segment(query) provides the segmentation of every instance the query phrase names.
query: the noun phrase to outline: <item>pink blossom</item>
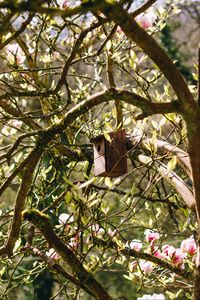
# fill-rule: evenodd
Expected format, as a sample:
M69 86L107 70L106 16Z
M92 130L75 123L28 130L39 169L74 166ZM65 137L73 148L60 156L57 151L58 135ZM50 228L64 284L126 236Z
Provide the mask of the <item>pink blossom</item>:
M68 8L68 1L66 0L60 0L59 3L59 5L61 9L65 9Z
M184 268L183 262L185 257L185 255L186 254L182 253L181 249L176 249L171 259L173 261L171 262L178 266L182 266L180 267Z
M70 215L66 213L62 213L59 217L59 223L63 225L72 223L74 222L74 218L73 215Z
M132 240L130 243L130 248L134 250L139 252L141 250L142 246L142 242L139 240Z
M166 258L166 254L160 251L160 249L158 249L154 252L154 256L160 259L165 259Z
M98 223L95 223L92 225L91 226L92 231L98 232L98 231L100 227Z
M152 26L155 21L156 17L154 13L143 13L141 14L136 17L136 21L140 24L142 28L146 29Z
M180 248L181 248L182 252L187 253L190 255L194 255L196 253L197 249L197 245L193 237L191 235L191 237L187 239L182 241Z
M23 52L17 43L13 43L15 44L11 44L7 45L6 50L7 58L10 64L14 64L16 62L18 64L22 64L25 60L25 56Z
M154 266L151 262L147 261L142 261L144 262L140 262L140 268L145 275L149 274L150 273L151 273L154 268Z
M99 226L100 225L96 223L92 225L91 228L93 232L94 235L101 236L105 233L105 230Z
M158 232L154 232L150 230L146 230L145 233L146 238L145 236L145 238L147 242L150 242L158 240L160 238L160 234Z
M77 250L77 249L79 245L79 234L76 235L76 236L70 239L69 245L73 250Z
M172 246L166 245L165 244L162 248L163 252L166 256L167 257L171 260L172 263L178 266L184 267L183 262L185 257L185 253L182 252L181 249L177 248L177 249Z
M110 228L108 228L108 235L112 237L113 237L117 234L117 230L115 230L117 229L113 230Z
M54 60L58 59L60 54L56 51L54 51L51 56L52 58L52 60Z
M117 26L117 30L116 31L120 34L123 32L120 26Z
M175 250L176 249L172 246L168 245L163 245L162 248L163 253L167 256L170 257L174 254Z

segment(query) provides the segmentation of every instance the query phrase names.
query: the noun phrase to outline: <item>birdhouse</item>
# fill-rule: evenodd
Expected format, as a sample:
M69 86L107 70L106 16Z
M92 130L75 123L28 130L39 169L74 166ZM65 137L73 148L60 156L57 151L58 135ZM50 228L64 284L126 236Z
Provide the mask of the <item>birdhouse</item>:
M127 172L127 158L126 141L126 137L125 130L119 130L115 132L110 132L108 135L109 139L106 139L104 135L101 135L93 139L92 141L94 144L94 170L95 176L108 177L117 177L122 175Z

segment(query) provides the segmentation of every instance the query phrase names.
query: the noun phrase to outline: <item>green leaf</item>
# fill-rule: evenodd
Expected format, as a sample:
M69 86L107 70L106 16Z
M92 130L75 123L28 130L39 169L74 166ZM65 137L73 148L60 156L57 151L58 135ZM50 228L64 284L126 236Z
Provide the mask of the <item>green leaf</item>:
M63 178L65 182L66 183L68 183L66 184L74 188L75 189L77 189L77 186L73 184L74 183L65 177L63 177Z
M106 132L104 132L104 136L106 139L107 140L111 143L112 140L111 139L110 135Z
M112 45L112 44L111 40L109 40L106 45L107 52L108 51L111 49Z
M87 218L82 216L81 219L82 222L85 227L89 222L90 220Z
M159 129L159 123L152 120L152 124L155 129Z
M21 244L21 239L20 238L16 241L13 251L15 253L17 251Z
M149 219L149 227L152 227L153 223L153 221L151 217Z
M94 177L92 178L79 186L79 189L81 189L88 186L89 185L93 182L94 182L96 178Z
M1 279L4 274L6 270L6 269L5 265L0 271L0 277Z
M123 275L124 278L130 281L132 281L133 278L131 277L133 276Z
M134 60L135 60L136 62L137 58L135 51L134 52L131 48L130 55L130 57Z
M71 200L71 194L68 190L67 193L65 197L65 200L67 204L69 204Z
M112 188L113 184L110 178L109 177L105 177L105 181L104 181L106 186L109 186L107 187Z
M135 182L132 184L131 193L132 197L136 192L137 188Z
M167 170L170 171L174 170L176 166L177 162L177 157L175 156L173 156L169 161L167 165Z
M124 122L124 126L129 125L132 121L132 117L131 116L127 118L126 118Z
M95 199L91 202L89 204L88 202L88 207L90 207L90 208L95 205L95 204L99 202L99 198Z

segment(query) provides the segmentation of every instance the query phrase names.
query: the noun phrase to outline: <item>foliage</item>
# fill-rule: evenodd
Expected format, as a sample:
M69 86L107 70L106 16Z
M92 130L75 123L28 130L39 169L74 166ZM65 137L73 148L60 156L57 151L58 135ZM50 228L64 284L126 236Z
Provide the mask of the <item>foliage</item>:
M65 1L61 0L29 1L0 1L1 29L0 116L1 120L0 151L0 185L1 205L0 218L1 222L0 241L0 299L93 299L192 299L192 291L198 295L198 283L194 289L194 272L198 272L199 211L200 206L199 177L200 110L196 98L196 87L189 84L196 83L197 75L183 65L180 61L182 53L173 42L169 18L178 18L181 7L191 5L183 1L170 1L157 5L155 1L85 1ZM116 132L122 128L126 129L126 145L128 160L128 172L118 177L95 177L92 139L101 134L111 143L109 132ZM170 57L178 60L177 65L188 81L188 85L171 60L159 45L160 37Z

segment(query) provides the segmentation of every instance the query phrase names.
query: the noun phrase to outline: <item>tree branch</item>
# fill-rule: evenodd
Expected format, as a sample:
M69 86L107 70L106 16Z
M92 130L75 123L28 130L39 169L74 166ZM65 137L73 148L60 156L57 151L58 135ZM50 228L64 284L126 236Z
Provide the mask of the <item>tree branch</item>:
M9 186L12 181L19 173L23 171L25 167L29 164L30 157L31 157L33 152L35 151L33 150L34 151L30 153L15 169L7 178L2 184L0 187L0 196L1 196L8 186Z
M162 163L158 161L155 161L148 157L143 155L139 155L139 159L142 163L147 165L152 163L155 164L156 168L156 170L160 173L162 177L166 179L171 186L176 190L186 204L190 209L195 210L195 199L193 194L191 190L186 184L175 172L167 170L167 166L166 166Z
M183 106L183 110L187 110L189 103L192 107L196 107L196 104L190 91L184 79L172 61L161 47L157 43L152 36L147 33L144 29L140 27L130 14L124 10L122 5L116 3L114 4L109 4L108 1L103 1L106 8L102 9L100 8L105 15L114 22L119 25L129 39L136 43L151 59L155 62L172 86L179 100Z
M22 34L30 23L33 18L34 14L29 14L29 15L26 20L22 23L21 27L16 31L8 38L2 43L0 45L0 50L2 49L12 41L17 38L20 34Z
M28 250L31 251L32 254L39 257L44 261L46 262L50 270L57 272L55 273L61 275L68 280L77 286L81 288L87 292L89 294L94 297L94 293L93 295L90 290L85 287L83 283L78 280L68 272L65 270L64 270L62 266L55 262L56 261L50 258L46 255L44 254L38 249L37 248L30 245L26 245L25 247L20 250L23 251L23 252Z
M192 180L191 167L188 153L183 150L180 148L167 142L162 140L156 139L153 143L155 146L155 143L161 153L166 153L170 155L171 154L175 155L177 157L177 161L189 177ZM146 148L145 144L152 144L152 141L151 139L147 138L143 139L142 136L138 136L140 137L134 137L129 140L130 146L130 151L131 149L131 145L135 146L135 144L137 148L141 145L144 151Z
M190 178L192 179L191 168L191 166L188 153L187 153L178 147L170 144L170 143L160 140L156 140L157 147L161 149L161 148L164 149L165 152L172 153L177 156L177 159L180 165Z
M127 248L120 248L116 243L111 240L107 241L94 237L93 238L96 243L97 244L104 247L109 247L116 250L119 253L129 257L133 257L145 260L150 261L164 268L169 270L186 279L190 279L191 280L193 278L192 273L181 269L175 266L174 266L165 260L162 260L156 257L151 254L142 252Z
M145 11L153 5L157 0L148 0L147 2L142 5L132 13L131 14L132 17L134 18Z
M36 166L39 160L41 155L40 151L37 150L39 149L34 149L29 156L28 164L27 165L24 171L21 184L18 191L15 202L14 214L12 222L9 231L9 235L6 244L0 248L0 255L5 254L9 256L13 255L12 254L13 249L18 238L20 233L20 230L22 222L22 211L24 210L25 202L27 196L31 185L34 172Z
M85 38L87 34L102 24L100 23L94 23L88 28L87 28L81 32L74 45L67 60L64 65L60 80L58 82L54 90L55 95L58 92L62 86L66 81L66 78L69 68L70 67L73 60L76 56L77 53L80 49L80 47Z
M48 143L54 138L56 134L60 134L77 118L87 112L92 108L102 103L107 102L111 100L124 101L141 109L144 113L146 117L151 115L158 114L164 114L174 112L179 112L179 106L177 101L166 103L160 103L152 102L143 97L131 92L124 90L119 90L112 88L111 90L107 90L96 94L81 102L68 111L63 118L59 123L48 128L49 129L39 131L40 138L38 142L41 147L47 146Z
M47 241L63 259L70 267L77 276L82 284L94 295L96 299L100 300L104 299L105 300L110 300L112 299L103 288L87 270L83 266L76 256L55 233L52 225L49 220L47 216L43 214L38 211L32 209L24 212L24 219L30 221L33 225L39 229Z

